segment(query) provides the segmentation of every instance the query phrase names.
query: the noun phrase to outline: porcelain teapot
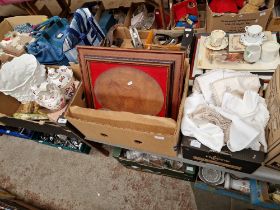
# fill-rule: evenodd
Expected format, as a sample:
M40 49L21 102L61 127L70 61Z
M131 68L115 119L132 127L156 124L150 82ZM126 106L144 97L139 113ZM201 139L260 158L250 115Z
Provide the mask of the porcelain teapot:
M35 102L39 104L41 106L54 111L61 110L66 104L66 100L64 95L61 91L56 85L47 83L48 82L44 82L40 84L41 85L31 87L33 93L35 97Z
M75 92L75 87L73 75L73 71L67 67L65 66L61 66L57 69L53 68L48 68L48 78L47 80L49 84L53 84L60 89L65 96L66 100L67 100L71 99Z

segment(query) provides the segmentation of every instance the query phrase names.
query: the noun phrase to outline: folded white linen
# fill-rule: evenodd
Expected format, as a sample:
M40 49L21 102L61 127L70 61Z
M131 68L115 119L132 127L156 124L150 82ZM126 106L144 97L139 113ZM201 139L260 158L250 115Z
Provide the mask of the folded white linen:
M226 69L222 70L220 69L216 69L218 70L212 70L196 78L196 80L198 83L201 91L207 103L214 104L214 100L213 100L211 84L216 81L222 79L230 77L239 76L245 76L252 75L251 73L247 72L240 72Z
M227 113L226 117L232 120L232 123L230 133L230 139L227 144L230 150L234 151L238 151L248 147L255 150L259 150L260 144L264 147L264 151L267 151L267 145L264 130L267 123L269 119L269 114L264 98L260 97L257 92L249 91L245 91L243 98L241 98L230 93L225 93L223 99L221 109L219 112L220 113L224 116L223 114ZM232 116L236 119L234 121ZM221 113L222 109L223 113Z
M212 90L214 101L217 106L221 106L222 101L223 97L226 92L231 93L237 96L243 97L244 92L248 90L255 91L253 92L258 92L259 89L261 85L259 79L260 78L256 75L248 75L244 76L238 76L230 77L218 80L214 82L210 85Z
M202 94L195 93L190 96L189 96L185 102L184 109L184 115L182 120L181 129L183 135L188 136L194 137L204 145L212 149L213 150L220 152L224 144L224 133L222 129L218 126L205 120L199 119L194 119L189 116L198 109L200 109L200 107L207 106L207 105L204 98Z
M224 135L223 131L220 127L208 122L200 120L193 120L188 117L189 116L184 116L182 120L181 129L183 135L188 136L194 137L204 145L208 147L213 150L220 152L224 144Z

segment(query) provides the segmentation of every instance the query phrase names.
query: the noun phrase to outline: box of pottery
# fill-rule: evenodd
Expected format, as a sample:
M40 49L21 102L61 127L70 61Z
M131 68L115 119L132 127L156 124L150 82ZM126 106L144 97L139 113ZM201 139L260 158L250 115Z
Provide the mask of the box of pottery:
M15 26L22 24L29 23L32 25L35 25L47 20L47 16L41 15L31 15L29 16L18 16L6 18L0 23L0 40L2 40L6 34L10 31L13 31Z

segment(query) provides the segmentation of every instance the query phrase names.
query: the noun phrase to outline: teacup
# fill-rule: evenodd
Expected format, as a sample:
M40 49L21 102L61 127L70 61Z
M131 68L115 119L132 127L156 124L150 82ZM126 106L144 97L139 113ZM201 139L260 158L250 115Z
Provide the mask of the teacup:
M280 45L275 41L269 41L265 42L262 46L262 50L261 59L263 62L272 62L278 58L279 56L279 51Z
M258 45L249 45L251 46L247 46L244 53L244 60L249 63L254 63L258 61L260 59L261 55L261 47Z
M245 28L246 34L245 32L245 37L246 41L250 43L254 43L259 41L262 40L262 41L266 40L266 37L263 31L263 28L259 25L252 25L250 26L246 26Z
M216 47L217 47L221 46L226 35L226 33L222 30L215 30L211 32L210 38L210 42L211 46Z

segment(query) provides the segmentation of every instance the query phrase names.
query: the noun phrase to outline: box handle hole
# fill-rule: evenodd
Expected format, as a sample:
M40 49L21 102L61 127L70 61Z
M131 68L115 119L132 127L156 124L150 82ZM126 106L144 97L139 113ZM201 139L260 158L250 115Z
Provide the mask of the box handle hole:
M138 140L134 140L134 142L138 144L142 144L142 142Z
M100 135L104 137L108 137L108 135L104 133L100 133Z

